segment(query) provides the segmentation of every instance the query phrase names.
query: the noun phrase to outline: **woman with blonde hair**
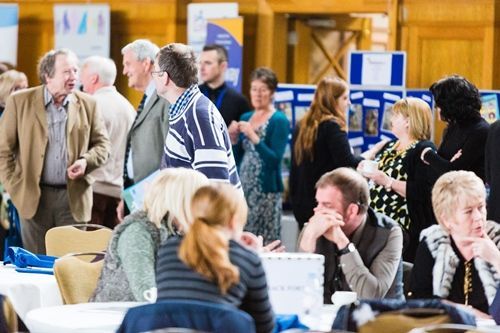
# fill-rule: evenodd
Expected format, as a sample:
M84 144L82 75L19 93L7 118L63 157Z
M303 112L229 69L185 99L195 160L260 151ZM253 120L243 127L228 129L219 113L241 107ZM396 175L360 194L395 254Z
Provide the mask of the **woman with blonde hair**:
M324 173L342 167L356 167L362 158L354 157L347 136L346 114L350 103L348 85L340 78L326 77L318 84L310 109L296 127L292 138L292 161L289 182L291 203L295 217L299 224L300 228L313 216L313 210L316 205L315 196L315 184Z
M19 90L28 88L28 80L25 74L21 72L14 70L8 70L0 75L0 117L4 110L7 98L13 93Z
M437 181L432 191L432 204L438 224L423 230L412 273L410 288L413 298L430 298L437 297L474 308L484 313L488 312L488 308L494 300L500 281L500 274L498 262L494 265L489 262L498 260L498 250L500 246L500 225L493 221L486 221L486 189L481 179L471 171L451 171L441 176Z
M257 332L272 332L274 327L274 315L269 301L265 273L260 259L255 252L243 246L240 242L246 220L248 208L242 195L229 184L216 183L201 188L194 194L191 205L193 220L191 227L184 237L176 236L168 240L160 249L156 275L158 287L158 300L179 299L186 299L233 305L250 314L255 322Z
M104 266L95 292L90 301L99 302L124 301L145 301L144 291L156 287L155 276L155 268L157 255L159 247L167 238L188 231L192 218L190 205L192 196L197 189L209 183L208 179L202 174L194 170L181 168L169 168L161 171L147 190L144 200L144 209L134 212L126 217L123 222L114 229L104 260Z
M429 147L435 149L434 144L430 141L432 117L431 110L427 103L420 99L408 97L400 100L393 105L391 118L392 132L397 138L385 144L376 155L374 160L378 162L378 169L371 172L363 171L365 162L361 162L358 168L362 174L371 179L374 183L370 190L370 204L372 208L392 218L401 225L407 236L407 242L403 257L405 261L413 262L419 239L419 235L421 230L435 223L431 202L431 190L437 176L430 166L421 161L420 155L423 150Z

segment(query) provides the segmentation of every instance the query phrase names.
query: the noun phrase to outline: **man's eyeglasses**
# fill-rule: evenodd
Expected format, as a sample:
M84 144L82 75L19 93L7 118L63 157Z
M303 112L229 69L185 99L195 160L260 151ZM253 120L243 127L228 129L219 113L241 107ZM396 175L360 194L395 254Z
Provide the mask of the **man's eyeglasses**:
M167 72L163 70L159 70L161 71L153 71L152 70L151 75L153 78L155 74L159 76L157 77L162 77L164 72L165 73Z

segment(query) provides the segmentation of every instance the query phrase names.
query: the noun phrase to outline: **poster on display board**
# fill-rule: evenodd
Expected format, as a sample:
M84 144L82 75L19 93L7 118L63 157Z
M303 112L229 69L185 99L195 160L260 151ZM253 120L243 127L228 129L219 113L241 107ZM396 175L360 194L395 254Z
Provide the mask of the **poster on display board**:
M278 84L278 86L274 96L274 101L275 107L278 112L283 112L289 120L291 129L289 144L286 146L283 158L282 169L282 177L285 184L288 184L288 180L291 163L291 139L293 131L296 125L309 109L311 103L313 98L316 87L315 85L287 84Z
M242 62L243 40L243 19L241 16L236 18L218 19L210 19L207 21L206 32L206 39L205 44L217 44L225 47L228 53L228 67L225 74L225 80L227 85L239 92L241 92L242 78Z
M294 84L279 84L275 94L275 108L285 113L291 125L291 128L294 129L296 125L309 109L311 103L313 99L316 88L316 85Z
M17 67L18 32L18 30L19 22L18 24L19 9L17 4L0 4L0 38L2 45L0 48L0 62L5 62Z
M489 123L491 124L500 118L499 107L499 99L500 91L495 91L481 90L480 92L482 105L480 113L483 118Z
M192 3L187 6L188 11L187 26L187 37L188 43L193 49L197 56L202 50L207 38L207 20L211 19L232 18L238 18L238 3L234 2L232 3Z
M427 89L407 89L406 91L405 89L406 95L406 97L412 97L419 98L426 102L433 111L433 106L434 100L431 92Z
M81 60L93 55L97 55L105 57L110 57L110 6L105 4L93 5L79 5L73 4L71 5L54 5L54 20L55 42L55 48L68 48L75 52L79 59Z
M351 51L349 55L348 70L349 76L348 78L349 84L352 88L367 89L383 89L404 88L406 80L406 53L401 51L397 52L358 51Z
M393 104L404 96L403 90L351 90L350 95L351 103L348 116L348 134L349 142L355 154L359 154L364 151L370 148L370 146L384 139L391 140L394 136L391 131L391 124L392 108Z

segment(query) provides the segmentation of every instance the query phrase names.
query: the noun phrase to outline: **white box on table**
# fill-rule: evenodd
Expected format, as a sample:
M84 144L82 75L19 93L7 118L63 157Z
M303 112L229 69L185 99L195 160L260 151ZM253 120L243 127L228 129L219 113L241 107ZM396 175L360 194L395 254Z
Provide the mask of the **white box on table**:
M303 315L310 311L315 311L321 308L323 304L324 259L323 255L305 253L260 253L268 284L270 299L274 312L278 314L294 314Z

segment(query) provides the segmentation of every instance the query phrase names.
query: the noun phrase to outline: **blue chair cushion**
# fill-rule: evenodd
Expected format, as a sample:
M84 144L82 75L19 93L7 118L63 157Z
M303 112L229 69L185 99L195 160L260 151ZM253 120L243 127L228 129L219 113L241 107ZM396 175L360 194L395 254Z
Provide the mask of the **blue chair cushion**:
M129 309L116 333L136 333L171 327L190 328L206 332L229 333L237 332L242 333L255 333L255 324L250 315L230 305L190 300L168 300Z

